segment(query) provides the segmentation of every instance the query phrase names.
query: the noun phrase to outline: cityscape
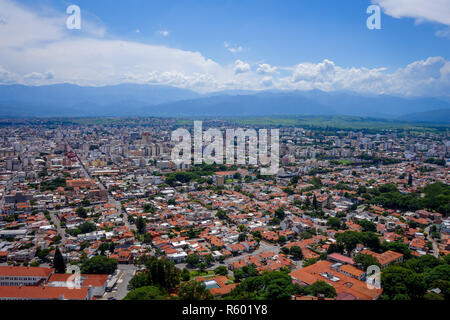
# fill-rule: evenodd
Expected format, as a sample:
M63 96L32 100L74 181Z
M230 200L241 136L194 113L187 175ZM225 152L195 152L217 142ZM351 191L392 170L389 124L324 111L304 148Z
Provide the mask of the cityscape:
M177 165L172 161L170 131L190 120L150 118L146 119L100 119L48 120L28 120L2 126L0 133L2 216L0 224L1 297L31 299L168 299L176 297L187 299L326 299L349 300L448 298L447 285L450 240L448 159L450 151L449 132L435 129L414 131L399 129L365 130L280 127L280 168L275 175L261 175L259 166L225 164ZM246 284L256 280L279 283L279 290L249 290ZM232 121L205 120L203 126L223 129L237 127ZM381 286L370 286L368 269L373 265L381 274ZM414 283L405 282L411 274L418 277Z
M218 0L124 1L0 0L0 300L6 304L12 301L76 301L115 304L145 302L152 311L152 302L168 301L154 307L183 318L233 316L273 317L286 300L291 306L346 301L377 301L369 303L448 301L450 297L450 1L446 0L370 0L358 1L262 0L258 1Z

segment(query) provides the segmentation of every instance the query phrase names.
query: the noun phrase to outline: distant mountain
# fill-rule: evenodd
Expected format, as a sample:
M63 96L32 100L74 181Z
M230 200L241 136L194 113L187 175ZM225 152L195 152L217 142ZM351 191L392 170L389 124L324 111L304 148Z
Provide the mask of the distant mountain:
M334 92L328 93L318 90L311 91L269 92L263 92L241 95L223 95L217 94L213 96L164 104L160 106L159 114L179 116L233 116L264 115L345 115L384 118L395 118L413 112L420 112L441 109L450 108L450 103L434 98L405 98L389 96L366 96L345 92ZM158 111L153 108L142 109L143 113L155 115Z
M442 109L438 110L435 110L423 112L414 113L405 115L398 118L399 120L411 122L435 123L441 123L450 124L450 109Z
M87 116L110 115L127 115L128 111L125 106L140 107L146 105L153 105L200 97L201 95L192 91L168 86L129 84L123 84L111 86L95 87L85 87L69 84L56 84L58 85L42 86L4 85L0 85L0 116Z
M240 116L263 115L292 115L296 114L311 115L324 115L336 113L334 109L315 101L294 93L258 93L260 94L234 95L219 95L191 100L181 101L160 105L155 108L142 110L143 113L154 114L158 112L163 115L182 116Z
M412 98L383 95L364 95L346 91L324 92L319 90L305 91L281 91L277 90L263 91L233 90L205 94L201 94L188 90L166 86L127 84L99 87L84 87L68 84L33 87L18 85L0 85L0 116L19 117L77 117L88 116L243 116L266 115L345 115L395 119L405 115L416 113L450 109L450 102L442 98Z

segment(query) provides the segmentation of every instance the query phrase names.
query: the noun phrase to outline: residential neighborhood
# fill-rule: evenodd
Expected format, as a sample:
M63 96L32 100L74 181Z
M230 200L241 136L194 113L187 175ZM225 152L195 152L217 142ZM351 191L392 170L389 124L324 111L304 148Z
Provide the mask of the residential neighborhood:
M0 127L0 299L40 299L111 300L132 298L140 288L157 285L150 277L152 266L160 263L175 273L176 282L159 286L157 298L182 296L186 286L197 284L205 288L204 298L252 298L255 293L243 293L240 284L254 277L282 277L289 280L288 298L294 300L322 299L351 300L391 299L408 295L408 291L392 292L387 275L391 272L417 272L425 277L421 296L447 297L445 286L431 279L450 280L433 276L436 267L448 277L448 256L450 248L449 173L450 140L447 132L406 132L399 130L379 130L375 133L362 130L314 130L298 127L280 129L280 168L276 175L260 175L261 166L220 164L180 165L172 162L170 131L177 123L176 119L152 118L135 122L130 126L125 123L44 125L34 121ZM369 266L378 268L382 284L375 288L367 285L378 278L368 271ZM224 121L204 122L226 131L232 124ZM426 263L431 264L426 268L404 266Z

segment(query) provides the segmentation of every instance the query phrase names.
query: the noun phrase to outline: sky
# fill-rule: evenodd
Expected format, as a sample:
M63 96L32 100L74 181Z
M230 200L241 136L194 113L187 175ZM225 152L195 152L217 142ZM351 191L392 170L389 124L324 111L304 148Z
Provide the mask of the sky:
M185 88L200 92L228 90L307 90L318 89L326 91L347 90L367 94L385 94L415 96L450 96L450 0L191 0L79 0L74 2L59 0L0 0L0 84L45 85L59 83L70 83L87 86L100 86L124 83L159 84ZM70 15L65 12L71 4L80 7L81 29L68 29L66 23ZM381 29L368 29L366 21L371 15L366 9L372 5L379 5Z

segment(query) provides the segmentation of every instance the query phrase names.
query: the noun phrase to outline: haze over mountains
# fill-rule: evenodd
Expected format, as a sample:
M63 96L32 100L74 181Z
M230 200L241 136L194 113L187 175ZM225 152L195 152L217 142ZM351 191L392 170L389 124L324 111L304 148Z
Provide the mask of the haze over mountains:
M351 92L324 92L319 90L305 91L226 91L207 94L200 94L189 90L166 86L127 84L99 87L84 87L68 84L33 87L20 85L0 85L0 116L7 117L61 117L106 116L253 116L276 115L342 115L365 116L423 122L450 123L450 101L446 98L412 98L382 95L363 95Z

